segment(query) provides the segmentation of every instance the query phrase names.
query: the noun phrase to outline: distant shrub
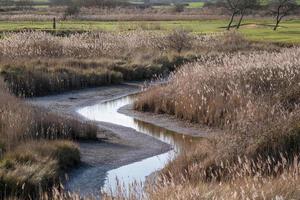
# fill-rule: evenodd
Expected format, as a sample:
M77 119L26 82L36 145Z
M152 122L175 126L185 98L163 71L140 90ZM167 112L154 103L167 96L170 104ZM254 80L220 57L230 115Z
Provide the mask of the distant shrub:
M75 16L79 14L80 12L80 7L76 4L71 4L70 6L69 4L65 10L63 19L64 18L65 19L69 16Z
M189 33L185 30L181 29L176 29L171 32L166 38L167 47L172 50L174 50L180 53L184 50L190 50L192 47L192 38Z
M183 12L185 7L185 4L177 3L175 5L174 3L174 8L173 8L175 12Z

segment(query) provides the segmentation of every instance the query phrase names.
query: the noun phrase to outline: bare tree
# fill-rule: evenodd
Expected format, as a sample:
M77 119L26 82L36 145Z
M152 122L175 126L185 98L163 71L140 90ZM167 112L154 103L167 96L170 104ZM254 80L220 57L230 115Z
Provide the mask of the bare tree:
M240 14L240 18L236 27L236 29L239 29L242 21L246 12L248 9L252 9L258 6L259 6L259 0L240 0L242 1L238 4L239 14Z
M226 3L227 9L231 11L231 17L229 23L227 27L227 30L230 30L231 26L235 16L240 12L240 5L242 1L243 0L226 0Z
M174 29L166 38L166 44L167 48L177 51L179 54L184 50L188 50L191 48L192 44L192 38L188 31L181 29Z
M251 9L259 5L259 0L225 0L225 2L227 9L231 11L231 17L229 23L227 27L227 30L230 30L231 26L236 15L240 15L240 17L238 23L236 27L238 29L240 26L245 14L248 9Z
M272 13L274 14L276 22L273 30L276 31L280 23L284 17L290 14L293 10L297 8L297 4L295 0L271 0L270 4L269 2L269 7Z

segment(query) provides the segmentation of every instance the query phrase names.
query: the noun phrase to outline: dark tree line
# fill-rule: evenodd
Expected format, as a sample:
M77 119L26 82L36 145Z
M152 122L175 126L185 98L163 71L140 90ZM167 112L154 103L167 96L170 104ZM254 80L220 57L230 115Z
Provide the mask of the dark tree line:
M37 2L33 0L0 0L0 6L8 6L25 5L27 6L35 4L46 4L52 6L67 6L71 4L77 4L81 6L108 7L110 7L125 6L130 4L125 0L49 0L49 2Z
M52 5L65 5L76 4L83 7L113 7L128 6L131 4L126 1L127 0L50 0Z
M30 0L0 0L0 8L5 7L11 7L24 8L28 8L32 6L33 4L34 3Z

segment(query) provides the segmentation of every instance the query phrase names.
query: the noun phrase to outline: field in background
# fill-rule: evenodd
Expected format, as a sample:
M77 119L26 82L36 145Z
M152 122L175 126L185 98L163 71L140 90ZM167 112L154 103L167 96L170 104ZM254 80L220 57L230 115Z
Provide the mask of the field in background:
M180 28L199 34L215 33L225 31L225 27L227 24L227 20L200 20L198 21L195 20L191 21L124 21L120 22L114 21L103 22L97 21L59 21L57 24L57 30L62 31L89 31L93 30L114 31L128 31L137 30L160 31L168 31ZM245 35L248 39L258 41L284 42L293 43L300 43L300 20L288 20L283 22L277 32L272 30L273 21L269 19L262 20L254 19L252 20L245 20L239 31ZM52 30L52 21L37 21L33 22L29 21L0 21L0 32L13 31L18 31L23 29Z
M261 5L267 5L268 4L268 0L260 0ZM295 0L296 2L296 3L300 4L300 0Z
M203 2L189 2L187 8L202 8L203 7L205 3Z

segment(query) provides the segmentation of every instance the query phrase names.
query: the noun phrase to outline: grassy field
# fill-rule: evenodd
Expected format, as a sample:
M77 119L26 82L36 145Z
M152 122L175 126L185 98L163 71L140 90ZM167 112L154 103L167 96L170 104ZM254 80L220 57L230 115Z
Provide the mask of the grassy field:
M189 2L187 8L202 8L204 6L204 2Z
M268 0L260 0L260 4L263 5L267 5L268 4ZM295 0L297 4L300 4L300 0Z
M180 28L196 33L212 33L225 31L225 27L227 23L227 20L212 20L198 21L153 21L125 22L109 22L87 21L63 21L57 23L57 30L68 31L102 30L109 31L127 31L136 30L163 31L167 31ZM268 19L269 20L245 20L239 31L251 40L264 41L296 43L300 43L300 20L291 20L283 21L280 28L276 32L272 30L273 21ZM35 22L25 21L21 22L3 21L0 24L0 32L9 31L15 31L24 29L52 30L52 21L42 22Z

